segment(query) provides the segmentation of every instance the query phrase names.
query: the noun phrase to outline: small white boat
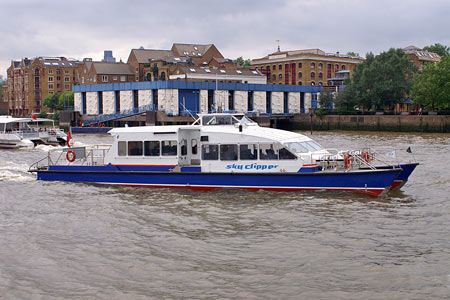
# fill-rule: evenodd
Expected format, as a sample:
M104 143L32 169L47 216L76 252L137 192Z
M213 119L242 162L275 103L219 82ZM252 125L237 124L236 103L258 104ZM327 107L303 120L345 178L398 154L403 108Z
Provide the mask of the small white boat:
M41 118L17 118L9 116L0 116L0 148L8 149L23 148L32 148L38 144L57 145L66 145L67 140L67 136L62 129L55 127L53 120Z
M358 152L340 151L335 154L323 148L310 138L297 133L269 128L263 128L243 115L223 114L200 114L198 120L191 125L176 125L115 128L109 131L115 141L112 145L99 145L92 147L62 148L50 150L46 157L30 166L29 172L37 172L37 180L84 182L139 187L168 188L183 188L201 190L210 190L220 188L234 188L250 190L297 191L308 190L327 190L354 191L375 196L388 192L403 171L402 165L387 165L376 168L372 163L375 154L368 152Z

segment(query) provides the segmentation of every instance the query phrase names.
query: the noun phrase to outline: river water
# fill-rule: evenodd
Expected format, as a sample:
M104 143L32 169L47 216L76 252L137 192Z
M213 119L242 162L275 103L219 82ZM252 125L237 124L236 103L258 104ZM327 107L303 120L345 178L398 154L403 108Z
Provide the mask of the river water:
M344 192L253 192L234 190L207 192L176 190L110 187L87 184L36 181L27 171L30 164L46 155L49 146L40 146L33 150L0 150L0 299L354 299L450 299L450 135L426 134L338 132L316 132L312 137L327 148L360 148L367 146L384 151L396 149L398 155L411 145L415 159L421 163L401 191L379 198ZM75 134L76 145L112 142L108 135L87 135Z

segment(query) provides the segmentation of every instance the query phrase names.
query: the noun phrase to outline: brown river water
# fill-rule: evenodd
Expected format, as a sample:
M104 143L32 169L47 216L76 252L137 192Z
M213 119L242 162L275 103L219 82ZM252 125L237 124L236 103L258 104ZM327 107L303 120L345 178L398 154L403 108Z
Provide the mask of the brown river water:
M327 148L359 149L366 146L382 151L404 153L410 145L415 159L420 164L402 189L379 198L344 192L253 192L237 190L202 192L182 190L110 187L88 184L37 181L27 170L30 164L45 156L49 146L39 146L33 150L0 150L0 299L349 299L450 299L450 135L434 134L337 132L313 132L313 138ZM109 135L88 135L74 134L75 145L111 143Z

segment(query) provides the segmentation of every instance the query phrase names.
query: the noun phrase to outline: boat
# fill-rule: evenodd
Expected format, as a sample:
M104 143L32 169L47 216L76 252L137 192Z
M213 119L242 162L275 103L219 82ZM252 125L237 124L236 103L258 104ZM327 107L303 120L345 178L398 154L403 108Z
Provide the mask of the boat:
M388 192L404 169L398 165L374 166L370 160L375 155L371 152L357 151L329 151L307 136L298 133L271 128L261 127L243 114L215 113L211 114L199 114L197 120L190 125L172 125L114 128L109 131L115 141L110 145L97 145L86 147L70 147L49 150L48 155L30 166L29 172L36 173L38 180L79 182L136 187L171 188L184 188L198 190L210 190L222 188L233 188L251 190L296 191L326 190L359 192L373 196L379 196Z
M32 148L38 144L55 145L66 145L67 140L67 136L62 129L55 127L54 121L50 119L40 118L19 118L8 116L0 116L0 148L10 149L23 148Z

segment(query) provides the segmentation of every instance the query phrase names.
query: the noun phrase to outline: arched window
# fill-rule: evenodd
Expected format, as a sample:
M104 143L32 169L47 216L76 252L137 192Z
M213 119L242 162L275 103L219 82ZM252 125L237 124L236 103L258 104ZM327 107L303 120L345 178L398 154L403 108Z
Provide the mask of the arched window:
M310 65L313 70L315 67L315 63L313 62L311 62L311 65Z
M341 70L346 70L346 66L344 65L342 65L341 68Z
M298 76L299 79L302 78L302 72L300 72L299 71Z
M282 79L282 74L279 74L279 79Z
M321 86L324 84L321 82L319 82L318 85Z
M315 72L311 72L311 79L315 79Z
M147 73L146 78L147 81L151 81L151 73Z
M314 80L313 82L312 80L311 85L314 86L315 84Z
M323 68L323 64L321 63L319 63L318 66L319 69L322 69Z
M321 72L320 71L318 75L319 79L322 79L323 77L323 73Z
M302 68L302 63L300 61L298 64L298 68Z
M278 68L279 68L280 71L282 69L282 65L280 63Z
M302 82L300 81L299 80L298 85L302 85Z
M272 70L276 70L276 65L273 65L272 68Z
M34 70L34 74L37 75L39 75L40 71L39 73L39 68L35 68Z
M272 79L275 80L276 80L276 76L277 75L273 74Z
M161 80L167 80L165 79L166 75L165 72L161 72L160 76Z

